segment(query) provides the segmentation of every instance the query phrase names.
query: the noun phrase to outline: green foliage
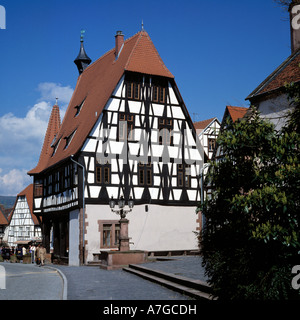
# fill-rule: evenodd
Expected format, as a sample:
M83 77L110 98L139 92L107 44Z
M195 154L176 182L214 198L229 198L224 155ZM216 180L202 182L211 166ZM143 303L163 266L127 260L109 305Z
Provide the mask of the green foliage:
M205 200L203 205L200 209L206 214L206 225L199 238L200 246L203 257L203 263L215 294L221 299L279 299L300 298L300 293L291 288L292 277L291 270L294 265L299 264L300 242L299 228L300 186L300 163L299 150L300 136L297 130L299 122L290 120L281 132L276 132L273 125L259 117L257 110L253 107L248 118L234 123L228 120L226 129L221 132L217 142L222 151L224 156L211 164L210 170L206 180L206 185L212 188L212 194L210 198ZM299 103L295 98L297 94L291 94L295 105L294 113L299 112Z

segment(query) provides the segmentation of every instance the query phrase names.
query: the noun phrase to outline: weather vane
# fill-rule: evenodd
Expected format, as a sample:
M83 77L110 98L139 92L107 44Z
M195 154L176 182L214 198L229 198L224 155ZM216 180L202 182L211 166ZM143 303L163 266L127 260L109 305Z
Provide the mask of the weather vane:
M83 30L82 28L81 33L80 41L83 42L83 41L85 30Z

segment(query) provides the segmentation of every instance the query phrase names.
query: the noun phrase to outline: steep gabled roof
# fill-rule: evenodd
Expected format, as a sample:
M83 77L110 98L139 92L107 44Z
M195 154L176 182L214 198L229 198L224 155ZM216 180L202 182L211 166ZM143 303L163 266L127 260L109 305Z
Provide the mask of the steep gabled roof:
M78 152L97 121L117 84L123 75L125 71L137 72L152 75L162 76L170 78L175 78L166 67L161 59L150 38L147 32L143 30L126 40L116 60L115 48L109 51L96 61L87 67L78 78L77 84L67 110L61 126L56 137L56 149L54 155L50 151L45 155L44 151L38 166L29 172L29 174L37 174L63 160ZM72 142L66 147L65 141L73 133ZM80 105L80 112L77 112Z
M239 119L244 117L246 114L249 108L241 107L226 106L224 114L221 125L221 127L224 127L226 120L229 116L233 123L234 122Z
M142 73L152 75L156 75L165 77L174 78L174 77L164 64L156 49L147 32L144 31L140 32L135 45L130 55L124 70Z
M194 122L194 126L198 135L200 133L215 120L219 121L218 120L216 117L208 119L196 122Z
M269 93L284 87L285 84L293 82L295 83L300 81L300 49L294 53L290 56L269 76L249 95L246 100L254 98L263 94Z
M234 122L239 119L244 117L248 109L249 108L244 107L228 106L226 106L226 107L223 118L222 123L227 120L226 119L229 115L233 122Z
M28 186L18 194L15 202L14 207L10 214L8 218L9 222L10 222L14 213L16 205L20 196L25 196L27 202L31 215L33 221L35 225L39 225L39 223L36 216L33 213L33 184L31 184Z
M54 105L49 119L48 125L45 136L44 141L40 155L39 161L35 169L29 171L29 174L33 173L37 171L42 170L45 164L46 163L53 152L53 148L51 146L54 142L54 140L59 130L61 123L60 117L60 113L58 105Z

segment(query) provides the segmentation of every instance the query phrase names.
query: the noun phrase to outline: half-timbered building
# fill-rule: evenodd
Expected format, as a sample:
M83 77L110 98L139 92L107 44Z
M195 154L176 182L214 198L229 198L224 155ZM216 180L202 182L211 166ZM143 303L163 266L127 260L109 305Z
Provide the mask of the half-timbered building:
M7 240L9 247L14 247L19 244L22 245L27 245L29 242L41 240L41 230L40 223L37 218L33 213L33 184L31 184L18 194L12 211L9 216L8 236Z
M147 32L143 30L126 40L120 30L115 37L115 47L92 64L84 51L82 38L80 52L75 61L79 71L79 75L76 87L61 125L57 105L52 112L38 166L28 173L34 177L34 213L42 218L44 242L48 250L53 244L55 256L61 259L66 258L71 266L93 260L93 254L106 250L117 249L120 231L119 218L109 207L109 200L124 198L127 202L131 198L134 202L134 209L128 214L129 224L130 249L139 249L148 251L197 250L197 239L194 233L198 225L195 209L200 199L200 181L199 176L204 156L196 132L173 75L164 64Z
M220 124L219 120L215 117L213 118L193 123L195 128L201 144L204 151L204 162L206 163L207 161L212 159L213 153L216 146L216 143L217 139L220 129Z

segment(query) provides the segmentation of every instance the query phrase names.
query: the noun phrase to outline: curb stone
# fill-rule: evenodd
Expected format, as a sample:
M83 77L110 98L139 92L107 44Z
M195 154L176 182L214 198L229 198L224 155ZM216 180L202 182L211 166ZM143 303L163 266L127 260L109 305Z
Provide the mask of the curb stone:
M53 270L57 271L60 276L61 276L63 283L63 289L62 296L62 300L67 300L67 279L63 272L57 268L49 266L44 266L44 268L52 269Z

